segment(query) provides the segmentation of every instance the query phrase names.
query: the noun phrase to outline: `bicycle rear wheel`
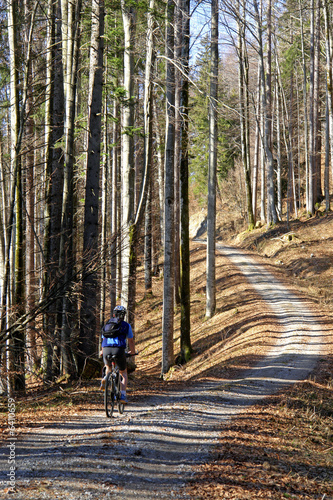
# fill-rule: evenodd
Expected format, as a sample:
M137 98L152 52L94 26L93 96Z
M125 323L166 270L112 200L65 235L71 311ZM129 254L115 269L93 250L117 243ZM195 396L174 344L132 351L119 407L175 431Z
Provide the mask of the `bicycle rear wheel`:
M118 410L120 414L123 414L125 405L124 404L124 403L120 401L121 392L120 383L120 375L119 372L117 377L116 384L116 390L117 394L116 397L118 406Z
M106 415L109 418L111 418L113 413L115 400L115 391L114 380L111 373L109 373L107 377L105 387L104 400Z
M120 393L121 395L120 386L120 374L118 371L115 381L116 395L115 399L117 402L118 409L119 413L124 413L125 404L120 401Z

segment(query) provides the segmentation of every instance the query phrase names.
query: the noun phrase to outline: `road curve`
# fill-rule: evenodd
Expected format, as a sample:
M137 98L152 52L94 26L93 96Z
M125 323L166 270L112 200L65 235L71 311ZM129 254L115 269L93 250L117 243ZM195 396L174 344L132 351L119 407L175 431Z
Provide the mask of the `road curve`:
M133 402L127 408L123 416L116 415L110 420L104 417L101 398L101 411L82 416L78 415L45 427L23 432L17 447L17 500L32 498L36 500L47 497L39 484L49 481L47 488L48 498L67 499L100 498L102 492L104 498L149 500L155 498L189 498L186 493L186 482L192 477L196 466L208 462L211 448L218 440L222 422L245 410L248 406L294 382L306 378L315 365L323 345L320 329L307 303L294 295L260 264L238 249L219 245L218 250L237 266L254 288L268 303L281 325L281 335L268 355L255 367L247 372L240 379L230 380L227 385L220 382L199 384L184 391L175 391ZM6 454L1 455L1 471L6 471ZM5 472L0 475L0 480L5 480ZM33 497L27 496L33 490Z

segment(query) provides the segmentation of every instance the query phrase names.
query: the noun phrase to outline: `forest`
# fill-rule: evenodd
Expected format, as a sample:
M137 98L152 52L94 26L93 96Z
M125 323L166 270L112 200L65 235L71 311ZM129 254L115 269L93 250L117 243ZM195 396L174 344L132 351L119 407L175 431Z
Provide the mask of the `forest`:
M0 202L1 392L25 391L29 375L36 374L45 384L62 375L78 377L87 359L97 357L101 326L118 302L124 304L128 312L127 320L135 327L137 265L144 265L145 293L150 294L152 275L163 275L162 374L166 374L174 362L173 332L175 304L181 308L181 358L184 363L191 357L189 223L192 206L201 206L207 216L207 251L206 318L213 317L216 306L215 260L217 199L227 199L249 230L297 217L300 213L313 215L321 204L329 212L333 163L333 10L330 0L198 0L0 0Z

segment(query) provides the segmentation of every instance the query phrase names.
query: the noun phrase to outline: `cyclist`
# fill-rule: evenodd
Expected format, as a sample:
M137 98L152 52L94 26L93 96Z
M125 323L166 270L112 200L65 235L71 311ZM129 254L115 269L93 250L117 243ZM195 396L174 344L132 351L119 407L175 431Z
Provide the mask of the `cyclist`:
M111 361L107 359L107 354L112 354L116 356L116 362L119 368L119 371L121 375L121 395L120 399L123 403L127 403L126 389L128 381L126 355L125 356L126 342L128 338L129 353L135 354L135 344L133 336L133 332L130 324L125 321L124 320L126 314L126 310L124 306L119 305L114 308L113 313L113 317L118 318L120 322L120 332L118 336L113 338L105 338L102 333L102 349L100 353L103 357L105 368L105 375L102 379L100 389L104 389L107 375L111 370Z

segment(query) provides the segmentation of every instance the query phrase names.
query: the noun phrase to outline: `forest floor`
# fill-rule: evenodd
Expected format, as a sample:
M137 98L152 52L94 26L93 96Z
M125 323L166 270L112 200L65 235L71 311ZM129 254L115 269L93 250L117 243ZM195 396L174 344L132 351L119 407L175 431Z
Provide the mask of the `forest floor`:
M244 275L234 260L236 251L227 257L219 251L217 261L217 315L205 321L205 247L200 241L191 243L191 314L193 357L186 366L174 366L166 380L160 380L162 296L162 279L155 276L152 296L145 297L143 290L139 287L135 330L139 354L136 359L137 367L129 382L129 404L123 416L116 415L110 421L104 417L102 393L98 389L100 380L82 380L74 384L59 383L47 391L32 386L26 397L16 401L14 442L9 430L5 401L1 406L1 457L0 498L12 495L7 473L11 442L15 443L16 475L15 499L39 499L123 498L258 499L333 499L333 296L331 292L333 280L333 214L276 226L268 232L261 229L240 234L235 241L221 231L223 242L243 248L249 258L239 260ZM175 355L179 347L179 311L175 324ZM262 296L258 284L263 268L263 287L265 291ZM301 329L301 344L297 337Z

